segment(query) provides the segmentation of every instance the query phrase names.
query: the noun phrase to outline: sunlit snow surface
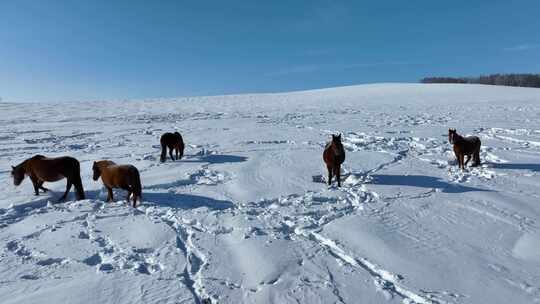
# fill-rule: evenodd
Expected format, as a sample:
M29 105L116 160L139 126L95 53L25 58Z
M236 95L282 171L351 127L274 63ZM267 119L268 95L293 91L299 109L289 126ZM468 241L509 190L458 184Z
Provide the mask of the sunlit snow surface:
M162 100L21 104L0 103L0 303L450 303L540 303L540 89L463 85L379 84L290 93L184 98ZM16 188L10 176L10 167L36 154L51 156L70 155L80 160L87 200L56 203L65 188L65 180L44 185L54 191L35 197L29 178ZM91 180L91 163L102 158L138 166L143 184L143 204L135 210L121 201L126 194L117 190L115 203L105 203L106 195L101 183ZM481 167L459 171L446 133L451 126L463 135L474 134L482 139ZM331 134L341 132L346 152L343 187L327 186L322 151ZM180 130L186 143L185 158L180 161L159 163L161 133Z

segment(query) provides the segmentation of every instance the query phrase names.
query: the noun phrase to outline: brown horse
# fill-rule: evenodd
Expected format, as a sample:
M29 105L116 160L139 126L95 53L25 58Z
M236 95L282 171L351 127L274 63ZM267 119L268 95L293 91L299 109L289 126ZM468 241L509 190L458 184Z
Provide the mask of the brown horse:
M42 155L37 155L27 159L20 164L12 168L11 174L14 179L14 184L17 186L21 184L25 176L28 175L33 183L35 195L39 195L39 188L45 192L49 190L43 186L43 182L54 182L66 178L67 182L66 190L60 201L65 200L73 184L76 190L76 196L78 200L85 199L85 195L80 175L80 164L75 158L64 156L65 157L49 158Z
M94 181L98 180L100 176L104 185L107 189L108 193L107 202L113 200L113 193L112 188L120 188L129 192L126 199L129 203L131 194L133 194L133 207L136 207L137 199L141 200L141 189L142 189L139 172L137 168L131 165L118 165L111 161L106 160L102 160L93 163L93 177Z
M345 159L345 151L341 142L341 134L337 135L332 135L332 141L328 143L325 147L323 154L323 159L327 167L328 173L328 185L331 185L332 177L334 175L336 176L338 183L338 187L342 186L341 185L341 177L340 173L341 165Z
M182 136L178 131L173 133L165 133L161 136L160 141L162 149L161 158L160 157L161 162L165 162L166 158L166 151L168 147L170 157L174 162L175 158L173 156L173 148L175 151L177 161L183 157L184 149L184 144Z
M479 138L475 136L464 137L456 133L456 129L449 129L448 138L450 143L453 144L453 149L458 162L459 168L464 169L467 164L470 160L472 154L473 162L473 167L480 165L480 152L481 142ZM468 160L464 161L464 158L465 154Z

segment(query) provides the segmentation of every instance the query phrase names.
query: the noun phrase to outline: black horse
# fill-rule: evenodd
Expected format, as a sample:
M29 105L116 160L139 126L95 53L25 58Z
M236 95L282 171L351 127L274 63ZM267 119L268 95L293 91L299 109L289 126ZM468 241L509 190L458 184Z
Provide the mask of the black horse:
M339 188L341 185L341 177L340 173L341 165L345 159L345 151L341 142L341 134L337 135L332 135L332 141L328 143L325 147L323 154L323 159L327 167L328 173L328 184L331 185L332 177L334 175L336 176Z
M182 136L179 132L169 133L169 132L163 134L160 139L162 149L161 158L160 157L161 162L165 162L166 158L166 151L168 147L170 157L174 162L175 158L173 155L173 149L176 155L176 160L182 159L184 152L184 144Z

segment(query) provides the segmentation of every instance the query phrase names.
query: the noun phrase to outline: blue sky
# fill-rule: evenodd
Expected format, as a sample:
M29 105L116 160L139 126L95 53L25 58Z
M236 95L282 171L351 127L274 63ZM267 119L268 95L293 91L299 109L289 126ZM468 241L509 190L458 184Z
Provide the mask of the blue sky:
M466 76L500 72L540 72L540 17L540 0L509 1L489 0L483 1L396 1L392 0L372 1L122 1L81 0L60 1L0 1L0 95L4 101L55 101L163 97L258 92L273 92L378 82L415 82L422 77L433 75Z

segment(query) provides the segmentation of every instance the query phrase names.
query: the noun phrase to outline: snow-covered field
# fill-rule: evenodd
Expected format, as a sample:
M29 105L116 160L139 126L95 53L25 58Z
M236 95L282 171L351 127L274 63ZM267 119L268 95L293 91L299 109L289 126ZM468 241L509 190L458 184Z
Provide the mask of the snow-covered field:
M290 93L186 98L159 100L44 104L0 104L0 303L491 303L540 303L540 89L461 85L379 84ZM55 203L65 188L65 180L45 185L54 191L35 197L30 180L15 188L9 168L36 154L73 156L80 160L87 200L75 201L73 192L66 203ZM117 192L117 202L105 203L106 191L90 178L92 162L103 158L139 167L143 184L143 204L135 210L121 201L125 194ZM459 171L446 136L449 127L456 127L461 134L477 134L482 140L482 167ZM342 132L346 151L343 188L329 187L322 182L326 174L322 159L323 144L336 132ZM159 135L179 129L187 145L184 160L160 163Z

